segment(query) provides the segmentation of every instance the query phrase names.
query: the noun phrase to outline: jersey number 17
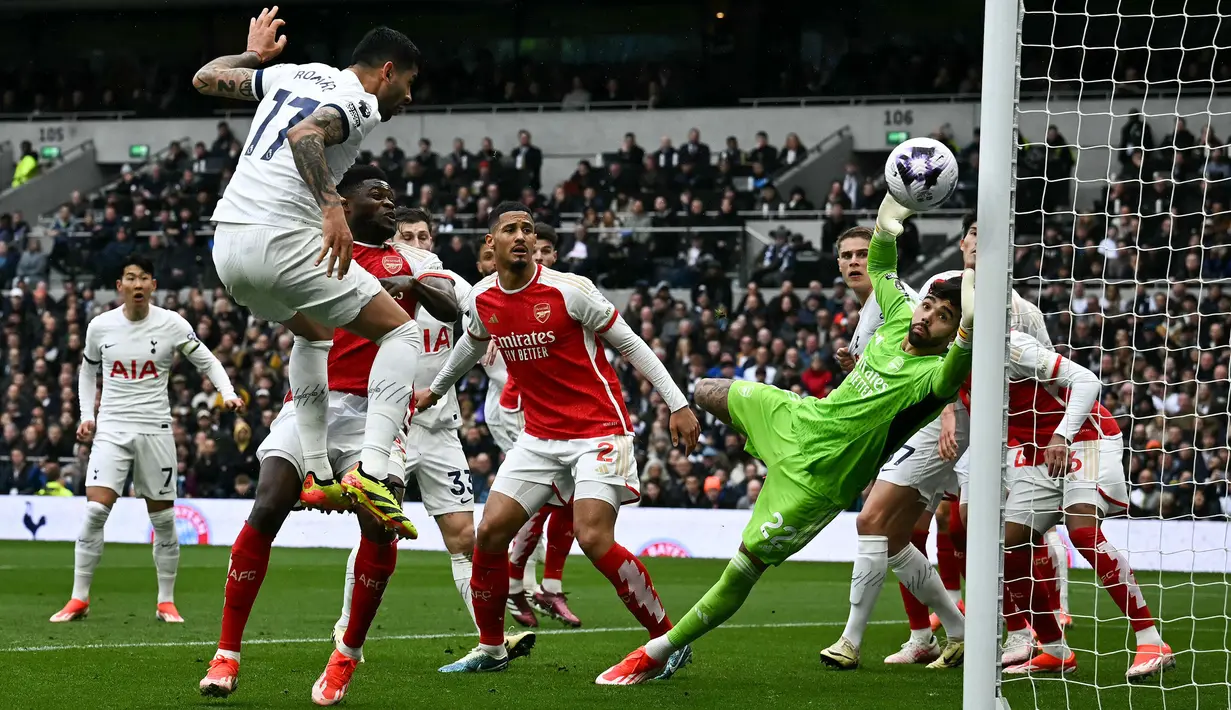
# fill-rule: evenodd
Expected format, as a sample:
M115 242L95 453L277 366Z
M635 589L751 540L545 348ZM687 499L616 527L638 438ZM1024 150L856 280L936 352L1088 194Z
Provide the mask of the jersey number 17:
M263 134L273 119L282 109L285 104L300 109L297 114L292 117L286 126L279 131L276 138L259 158L262 160L269 161L285 142L289 130L313 113L319 106L321 102L305 97L291 98L290 93L284 89L279 89L274 95L275 104L259 126L245 152L245 156L251 155L254 151Z

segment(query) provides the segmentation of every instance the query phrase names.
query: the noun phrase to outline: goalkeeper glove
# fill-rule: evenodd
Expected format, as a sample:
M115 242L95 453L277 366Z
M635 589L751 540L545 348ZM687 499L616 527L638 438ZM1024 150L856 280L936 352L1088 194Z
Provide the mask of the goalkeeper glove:
M889 236L895 238L903 232L903 222L914 214L912 210L900 204L887 192L878 210L876 222L876 230Z
M975 270L968 268L963 271L961 289L962 304L961 308L962 312L957 337L957 342L959 346L968 348L972 346L972 333L974 321L975 305Z

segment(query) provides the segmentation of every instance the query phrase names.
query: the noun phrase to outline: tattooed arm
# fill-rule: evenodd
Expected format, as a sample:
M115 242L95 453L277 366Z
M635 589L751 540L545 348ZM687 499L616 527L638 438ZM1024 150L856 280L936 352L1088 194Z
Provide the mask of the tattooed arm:
M250 20L246 49L243 54L218 57L204 66L194 75L193 84L197 91L206 95L252 101L260 100L253 91L255 69L280 54L287 42L286 36L278 37L278 31L286 22L276 18L278 9L276 5L271 9L264 9L259 16Z
M336 261L339 280L345 275L349 268L353 246L353 237L347 224L342 201L331 178L325 154L325 147L342 143L349 137L350 126L340 107L332 103L320 107L312 114L289 129L286 135L296 167L322 212L322 247L315 264L319 264L329 255L326 271L326 276L333 276Z
M198 70L193 79L194 86L200 94L251 101L259 100L253 92L253 82L256 68L262 64L261 59L255 51L248 51L242 54L225 56L214 59Z

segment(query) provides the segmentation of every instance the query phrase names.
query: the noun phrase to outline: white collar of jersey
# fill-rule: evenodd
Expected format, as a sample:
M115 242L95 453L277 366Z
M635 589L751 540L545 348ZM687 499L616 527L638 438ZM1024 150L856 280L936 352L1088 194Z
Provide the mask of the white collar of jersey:
M524 290L539 280L543 266L540 264L535 264L535 273L529 281L521 287L513 290L505 289L501 283L498 272L495 280L499 289L506 294L515 294Z

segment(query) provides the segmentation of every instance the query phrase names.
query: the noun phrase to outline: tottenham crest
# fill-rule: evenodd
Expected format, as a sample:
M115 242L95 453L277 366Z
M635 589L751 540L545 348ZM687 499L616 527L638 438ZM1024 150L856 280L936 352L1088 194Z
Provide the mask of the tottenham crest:
M550 304L544 303L534 304L533 311L534 316L539 323L546 323L551 314L551 309Z
M395 255L390 255L382 257L382 265L389 274L397 274L402 270L404 263L403 259L399 256Z

